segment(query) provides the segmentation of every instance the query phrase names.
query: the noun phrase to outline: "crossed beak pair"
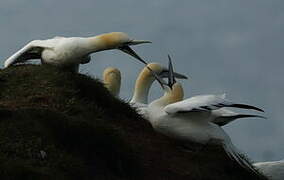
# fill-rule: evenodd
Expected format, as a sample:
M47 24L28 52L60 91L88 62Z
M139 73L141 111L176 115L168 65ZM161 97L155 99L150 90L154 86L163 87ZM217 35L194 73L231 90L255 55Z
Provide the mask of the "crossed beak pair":
M169 63L168 64L168 71L167 69L164 73L163 71L161 76L161 72L159 75L156 75L152 70L152 73L161 86L163 89L165 84L167 86L171 88L172 88L172 87L176 82L175 78L182 79L189 79L185 75L174 72L173 69L171 58L168 54ZM168 83L167 83L161 78L168 78Z
M137 45L147 43L151 43L151 41L143 40L132 40L119 47L118 49L132 56L137 59L141 62L146 65L149 70L150 70L152 74L157 80L161 85L163 88L163 85L166 85L170 87L176 82L175 79L175 78L182 79L189 79L185 75L174 72L173 73L173 69L170 56L168 54L169 62L169 67L158 74L155 73L151 68L147 66L148 63L141 58L135 51L130 48L131 45ZM164 78L168 78L168 83L167 83L162 79Z

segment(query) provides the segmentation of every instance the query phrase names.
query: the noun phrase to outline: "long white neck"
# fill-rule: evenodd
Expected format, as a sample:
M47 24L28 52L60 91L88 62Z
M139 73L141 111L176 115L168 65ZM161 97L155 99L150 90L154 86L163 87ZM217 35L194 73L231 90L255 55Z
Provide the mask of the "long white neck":
M106 46L104 42L101 40L100 36L101 35L97 36L86 38L87 41L85 42L87 42L86 47L89 53L92 53L100 51L106 50Z
M144 68L139 75L137 79L135 84L134 93L132 98L130 102L133 103L139 103L148 104L148 96L150 88L155 79L154 78L150 72L147 68Z
M92 53L105 50L115 49L118 43L116 33L105 33L107 34L103 34L87 38L86 37L87 43L88 44L86 44L90 54L91 53Z

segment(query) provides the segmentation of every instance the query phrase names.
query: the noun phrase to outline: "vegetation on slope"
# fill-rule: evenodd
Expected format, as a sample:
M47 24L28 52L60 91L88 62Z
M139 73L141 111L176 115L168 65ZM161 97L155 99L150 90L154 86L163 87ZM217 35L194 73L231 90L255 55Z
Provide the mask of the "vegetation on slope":
M149 123L142 118L126 103L112 97L99 81L85 75L62 71L54 67L33 65L22 65L0 70L0 179L138 179L192 179L197 180L206 179L210 180L231 179L262 179L241 168L236 162L231 161L223 150L218 147L201 146L192 143L193 152L184 152L177 143L164 136L154 132Z

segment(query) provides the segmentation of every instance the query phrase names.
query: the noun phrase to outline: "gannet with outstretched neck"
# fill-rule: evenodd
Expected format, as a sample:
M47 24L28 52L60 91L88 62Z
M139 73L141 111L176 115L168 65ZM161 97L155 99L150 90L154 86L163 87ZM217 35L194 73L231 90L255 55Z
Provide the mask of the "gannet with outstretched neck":
M284 180L284 160L279 160L281 161L264 162L262 162L254 163L253 165L261 172L265 175L272 180Z
M113 49L118 49L134 57L146 65L146 62L135 53L129 46L134 45L145 43L150 43L150 41L140 40L136 40L132 39L126 34L122 32L113 32L91 37L56 37L52 39L42 40L33 40L6 60L4 64L5 68L10 66L16 63L24 62L30 59L41 59L42 64L49 64L74 70L78 71L79 64L83 64L88 63L91 59L90 54L101 51Z
M154 73L161 78L166 78L169 76L169 72L168 68L162 66L161 64L157 63L149 63L147 66L142 69L137 78L135 84L134 92L131 100L130 103L133 107L137 107L138 108L147 106L148 102L148 97L149 91L152 85L155 80ZM185 75L174 72L174 74L173 74L176 78L183 79L188 79Z
M148 119L156 131L179 141L184 142L184 146L190 146L189 142L194 142L207 145L208 144L217 144L222 146L229 157L238 162L241 166L258 174L259 174L250 163L243 159L236 148L232 143L230 138L224 130L219 126L211 122L211 115L212 109L218 109L224 107L236 107L240 108L260 110L260 109L252 106L241 104L236 104L226 100L221 96L208 95L202 96L197 96L181 101L180 101L183 97L183 89L180 83L176 82L171 73L167 86L162 86L165 90L164 96L150 103L146 111ZM171 62L169 57L169 68L172 73L173 72ZM162 82L161 78L158 82Z
M113 96L118 97L120 92L121 80L121 75L120 71L117 68L109 67L105 69L103 73L103 81L104 85L109 91Z

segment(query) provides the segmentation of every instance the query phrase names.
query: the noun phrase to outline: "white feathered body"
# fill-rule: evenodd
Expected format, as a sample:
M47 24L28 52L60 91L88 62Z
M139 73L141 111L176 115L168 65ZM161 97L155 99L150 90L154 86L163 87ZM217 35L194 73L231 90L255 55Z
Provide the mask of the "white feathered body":
M36 40L32 41L10 57L5 61L5 67L9 66L12 63L16 61L21 62L27 60L23 57L26 55L37 54L38 58L40 58L43 64L49 64L62 67L66 66L70 66L82 64L87 63L91 60L89 55L91 52L90 48L90 44L87 38L75 37L67 37L69 38L61 37L56 37L52 39L42 40Z
M145 43L149 43L149 41L141 40L135 40L128 37L128 35L122 32L114 32L110 33L107 33L91 37L55 37L51 39L43 40L35 40L30 42L11 56L5 61L4 66L6 68L14 64L24 62L31 59L41 59L43 64L49 64L57 66L74 68L78 69L79 64L83 64L88 63L91 59L90 54L95 52L114 49L118 49L134 57L140 61L145 64L146 62L135 53L129 46L134 45Z
M166 107L158 106L150 104L147 109L146 113L145 113L149 121L152 125L155 130L160 133L177 140L183 142L185 146L190 148L190 143L193 142L206 145L218 145L222 146L224 150L230 158L234 160L238 163L244 168L259 174L252 166L249 162L242 158L239 151L232 143L230 138L224 130L219 126L211 122L210 121L210 112L197 112L177 113L171 114L165 111Z
M68 66L70 65L86 63L90 61L90 57L89 54L90 52L87 45L87 40L86 38L82 38L76 37L67 38L61 37L63 38L58 38L41 41L43 46L45 47L41 55L42 63L45 63L60 66Z
M208 121L210 116L208 112L195 112L183 114L184 113L178 114L179 113L173 114L169 114L162 108L150 106L151 107L147 108L148 112L147 113L150 119L151 123L155 130L159 131L161 133L171 137L177 139L184 141L185 140L199 143L204 144L210 143L211 140L220 141L220 144L230 142L230 138L228 136L224 131L224 130L217 125Z
M215 116L213 111L224 107L234 105L234 104L224 99L225 95L207 95L197 96L181 101L177 101L182 93L182 89L181 84L177 83L173 85L172 89L166 88L166 91L163 97L154 101L149 104L146 112L149 120L155 130L167 136L183 142L186 146L190 146L190 142L194 142L207 145L208 144L215 144L222 146L228 156L238 162L241 166L258 174L249 162L242 158L238 150L232 143L230 138L224 130L218 125L213 123L212 120Z

